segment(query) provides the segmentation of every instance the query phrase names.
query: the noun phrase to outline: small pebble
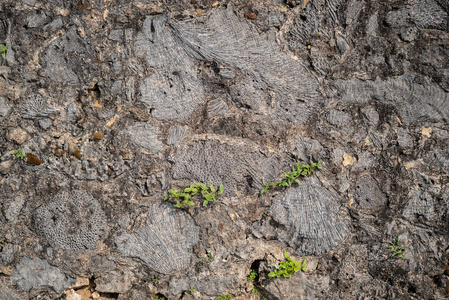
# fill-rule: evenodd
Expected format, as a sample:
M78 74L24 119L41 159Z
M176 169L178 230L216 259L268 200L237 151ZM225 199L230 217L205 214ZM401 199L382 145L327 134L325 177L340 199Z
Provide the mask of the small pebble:
M103 139L104 137L104 133L100 131L98 131L94 134L93 138L95 141L99 141Z

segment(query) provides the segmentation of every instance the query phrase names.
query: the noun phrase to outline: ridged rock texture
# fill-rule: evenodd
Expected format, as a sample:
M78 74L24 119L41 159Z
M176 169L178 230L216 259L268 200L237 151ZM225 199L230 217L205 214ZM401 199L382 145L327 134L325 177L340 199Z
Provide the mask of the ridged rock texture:
M53 245L65 249L74 251L95 248L97 242L104 233L106 228L105 223L106 219L103 211L98 201L91 196L87 191L81 190L75 190L68 192L60 192L48 203L36 209L34 216L34 225L36 232Z
M237 299L443 299L449 295L449 3L445 0L182 0L1 0L0 8L0 299L221 299L230 293ZM214 201L204 202L204 195L197 193L183 207L175 207L176 199L163 200L172 189L181 190L198 183L225 189ZM321 162L322 168L287 187L275 187L260 195L264 184L280 182L299 163ZM296 260L307 261L306 271L293 274L290 278L268 278L284 259L284 251ZM252 269L259 273L252 282L247 280Z
M199 236L199 228L188 215L167 205L152 205L149 209L147 223L134 234L125 234L117 237L115 242L119 251L127 256L139 258L152 269L160 273L168 274L188 268L192 260L193 246L198 242Z
M281 232L277 238L287 243L299 253L303 255L317 255L323 253L340 244L349 232L349 229L339 216L339 200L331 192L321 185L318 179L314 177L304 182L299 186L289 189L284 193L275 198L270 211L273 220L285 226L285 232Z

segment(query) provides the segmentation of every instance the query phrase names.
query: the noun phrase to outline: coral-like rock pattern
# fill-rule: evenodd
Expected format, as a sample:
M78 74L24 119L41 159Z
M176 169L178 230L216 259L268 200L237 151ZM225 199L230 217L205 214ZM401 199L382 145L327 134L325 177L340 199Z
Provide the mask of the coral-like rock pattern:
M115 241L119 251L128 256L139 258L152 269L160 273L168 274L188 268L191 262L193 247L197 242L199 238L199 228L189 216L166 205L152 205L149 209L148 222L134 234L126 234L118 236Z
M81 250L95 248L97 242L103 234L106 228L105 223L105 216L103 211L97 200L92 197L87 191L81 190L75 190L68 192L59 192L49 203L45 204L37 209L34 214L34 224L36 232L53 245L60 247L67 250Z

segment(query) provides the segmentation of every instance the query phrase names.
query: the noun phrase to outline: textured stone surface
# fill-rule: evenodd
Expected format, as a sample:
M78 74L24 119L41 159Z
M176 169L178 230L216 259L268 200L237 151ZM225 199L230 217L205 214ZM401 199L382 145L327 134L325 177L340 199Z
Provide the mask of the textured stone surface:
M54 245L69 250L82 250L96 247L96 243L104 232L105 228L105 215L100 205L88 192L81 190L76 190L71 192L62 192L56 195L51 202L40 207L35 211L34 218L35 229L38 234L47 239Z
M39 288L49 288L58 293L62 292L67 287L75 282L75 280L62 273L55 267L50 265L47 261L36 258L32 259L24 257L17 266L12 276L13 281L23 290L28 291Z
M0 46L9 45L4 57L0 56L0 294L8 299L58 299L62 298L139 299L165 298L210 300L231 292L238 299L412 299L438 299L447 297L448 276L449 138L449 4L443 0L360 1L356 0L269 0L122 1L3 0L0 6ZM179 209L163 199L170 189L182 189L195 182L224 186L224 193L205 207L201 195L194 195L192 206ZM298 162L321 161L323 168L292 187L271 189L261 197L262 184L280 180ZM284 250L301 260L307 257L309 270L289 278L270 280L267 275L282 259ZM12 151L20 149L39 158L43 163L35 166L15 157ZM58 278L87 278L83 286L75 287L49 278L56 274ZM389 242L399 240L407 258L393 257ZM251 268L260 271L253 283L246 280ZM41 267L48 275L35 275ZM260 293L252 294L254 285Z
M277 237L287 243L299 253L307 255L311 254L315 255L320 254L341 243L348 233L348 226L339 218L339 202L332 193L322 186L316 178L312 178L297 187L287 190L284 195L279 195L274 201L270 211L272 218L277 222L285 226L285 231L281 231Z
M149 208L148 223L143 226L139 231L134 234L125 234L117 237L115 241L119 251L128 256L139 258L151 268L160 273L168 274L176 271L180 271L189 267L192 257L192 249L198 240L199 229L191 218L167 205L153 205Z

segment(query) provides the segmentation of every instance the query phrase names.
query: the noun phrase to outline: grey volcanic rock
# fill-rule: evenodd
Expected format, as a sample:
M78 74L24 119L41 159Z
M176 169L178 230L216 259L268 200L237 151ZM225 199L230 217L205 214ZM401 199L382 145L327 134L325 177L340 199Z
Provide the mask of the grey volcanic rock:
M62 273L58 268L50 265L47 261L36 258L32 259L24 257L17 266L12 276L12 280L23 290L28 291L32 289L39 289L48 288L53 290L57 293L61 293L65 289L75 282L75 280Z
M0 298L23 299L151 299L155 298L211 300L230 293L238 299L443 299L449 291L449 178L449 3L444 0L397 0L393 1L325 0L119 1L3 0L0 6L0 47L6 50L0 58ZM173 199L162 201L171 188L181 190L193 183L224 185L224 193L205 207L200 193L191 198L193 205L175 208ZM271 189L261 197L263 183L279 182L298 162L307 163L320 160L323 169L299 179L303 184ZM288 278L268 279L268 275L283 259L284 250L299 260L307 259L307 271ZM405 257L392 256L391 241L399 241ZM250 283L247 278L253 268L259 275ZM15 150L22 150L28 157L18 158ZM43 162L34 166L34 155Z
M44 238L49 240L52 244L68 250L79 250L88 249L96 247L96 243L104 233L106 228L104 212L99 204L88 192L81 190L76 190L71 192L62 192L56 195L52 201L38 208L35 212L34 217L34 221L36 232Z
M311 178L297 187L289 189L283 194L276 197L270 211L272 218L277 222L285 226L285 232L280 230L278 238L288 244L299 253L307 255L315 255L323 253L340 244L349 232L348 228L344 221L339 217L339 201L332 193L322 186L317 178Z
M184 214L164 204L162 205L152 205L149 209L148 222L137 232L133 234L126 234L118 236L115 241L119 251L128 256L139 258L151 268L160 273L168 274L176 271L180 271L189 267L192 257L192 249L198 240L199 229L191 218Z
M200 182L206 182L218 186L223 183L225 194L234 196L239 192L244 192L249 189L260 188L262 176L269 182L273 179L276 173L277 166L282 163L279 155L270 154L266 155L255 145L238 140L228 142L212 141L198 141L183 145L179 147L173 157L172 175L174 179L189 179ZM247 186L241 187L240 183L247 180Z

